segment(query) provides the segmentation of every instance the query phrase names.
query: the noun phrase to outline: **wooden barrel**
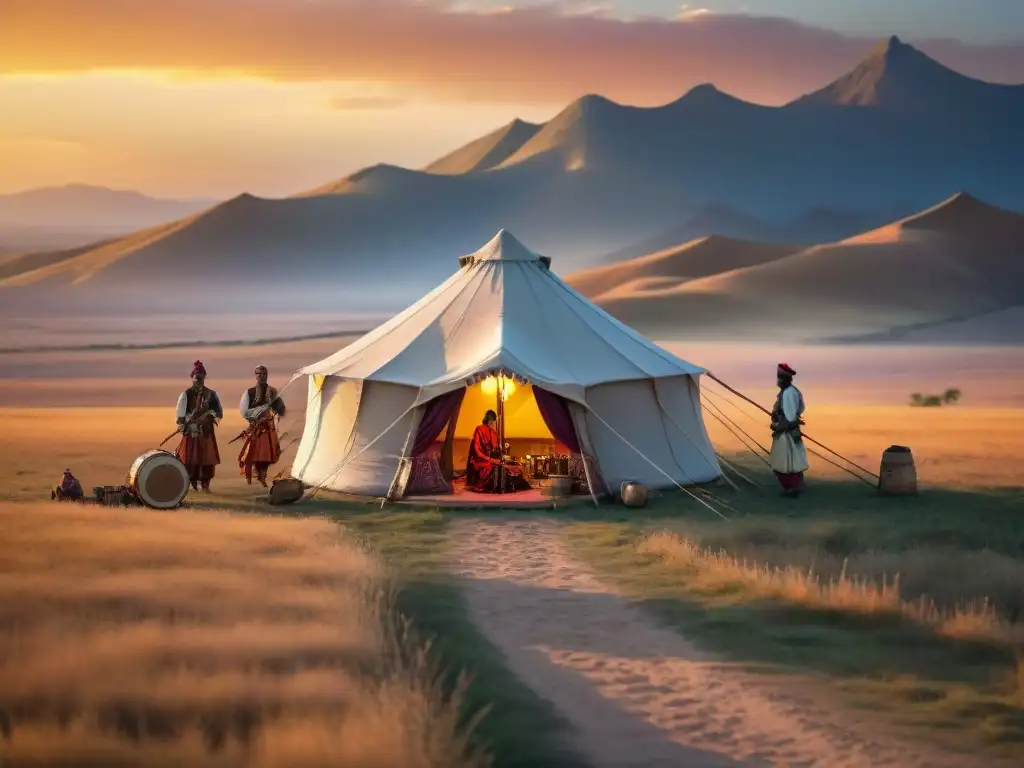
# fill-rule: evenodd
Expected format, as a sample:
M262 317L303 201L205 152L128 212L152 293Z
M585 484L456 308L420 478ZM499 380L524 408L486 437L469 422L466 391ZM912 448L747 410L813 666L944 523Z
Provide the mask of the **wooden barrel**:
M556 475L552 474L544 484L542 490L544 495L553 498L563 498L568 497L571 493L573 485L573 478L568 475Z
M885 495L914 495L918 492L916 468L912 452L909 447L894 445L888 448L883 452L880 466L878 490Z
M628 507L635 508L640 508L646 506L648 499L648 489L643 484L633 481L624 481L620 487L620 494L623 504Z

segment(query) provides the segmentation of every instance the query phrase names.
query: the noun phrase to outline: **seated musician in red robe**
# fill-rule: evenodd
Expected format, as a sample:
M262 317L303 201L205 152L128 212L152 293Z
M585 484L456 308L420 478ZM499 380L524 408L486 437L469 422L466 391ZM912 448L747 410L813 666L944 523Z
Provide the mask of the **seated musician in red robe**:
M488 410L484 416L483 423L475 428L469 450L465 478L467 490L479 493L488 493L511 492L528 489L529 485L522 477L521 467L505 464L505 472L498 471L502 467L500 437L496 429L497 417L494 411ZM499 478L504 474L504 488L499 483Z

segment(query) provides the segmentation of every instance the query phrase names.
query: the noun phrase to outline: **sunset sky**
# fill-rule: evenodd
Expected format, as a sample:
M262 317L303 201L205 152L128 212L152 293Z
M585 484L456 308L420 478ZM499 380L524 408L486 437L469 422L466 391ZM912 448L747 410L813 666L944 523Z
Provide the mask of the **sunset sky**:
M0 0L0 193L77 182L136 189L159 196L229 197L243 191L277 197L310 188L379 161L416 167L514 118L543 121L583 93L598 92L624 103L663 104L703 81L751 101L777 104L822 85L857 62L880 37L897 34L959 71L995 82L1024 82L1024 3L1020 0L706 0L693 6L661 0L461 0Z

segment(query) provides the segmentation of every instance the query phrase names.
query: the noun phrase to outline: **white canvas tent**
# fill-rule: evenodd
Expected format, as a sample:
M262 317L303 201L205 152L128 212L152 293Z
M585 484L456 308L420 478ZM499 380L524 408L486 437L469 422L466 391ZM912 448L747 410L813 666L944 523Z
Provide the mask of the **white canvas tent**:
M550 271L550 259L535 254L504 230L476 253L460 258L460 271L415 304L337 353L296 372L309 378L309 400L304 431L292 472L308 485L360 495L401 496L405 489L395 482L402 459L408 457L427 404L435 398L467 387L487 375L512 375L564 399L581 452L587 455L595 473L591 487L614 492L624 480L635 480L657 488L706 482L721 476L720 468L706 431L700 407L699 378L704 370L678 358L640 336L583 297Z

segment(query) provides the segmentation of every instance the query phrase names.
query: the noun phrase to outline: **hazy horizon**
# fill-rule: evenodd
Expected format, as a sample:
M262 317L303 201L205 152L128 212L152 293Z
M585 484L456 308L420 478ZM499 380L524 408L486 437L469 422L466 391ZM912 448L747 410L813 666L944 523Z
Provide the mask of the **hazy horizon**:
M1024 349L1018 347L952 346L846 346L791 343L720 343L672 341L660 344L669 351L710 371L716 376L767 405L773 396L775 365L785 360L798 371L798 384L805 391L810 407L843 404L906 406L911 393L938 394L952 387L962 390L964 407L1024 408ZM283 385L296 370L332 354L354 337L263 344L227 346L186 346L141 351L125 350L84 350L76 352L27 352L0 355L0 406L33 407L78 407L101 404L110 398L110 387L116 387L121 406L154 405L174 401L195 359L202 359L210 372L210 385L226 396L249 385L254 364L268 365L274 381ZM305 384L296 384L291 398L297 408L302 403ZM152 343L148 333L138 337Z

